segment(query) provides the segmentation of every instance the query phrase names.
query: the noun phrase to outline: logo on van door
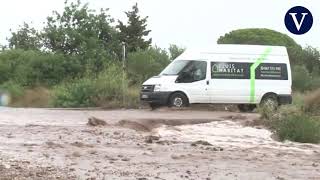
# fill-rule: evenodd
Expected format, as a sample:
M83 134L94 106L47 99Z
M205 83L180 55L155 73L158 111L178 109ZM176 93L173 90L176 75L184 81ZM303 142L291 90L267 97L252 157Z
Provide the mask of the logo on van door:
M249 78L249 63L228 62L211 62L211 74L212 78L221 79L245 79Z
M301 35L307 33L311 28L313 24L313 17L311 13L307 8L301 6L297 6L292 8L286 13L285 18L285 24L287 29L292 33L297 35Z
M211 78L214 79L250 79L251 77L250 72L250 68L253 64L254 63L238 62L211 62ZM287 65L283 63L260 63L255 70L255 79L266 80L288 80L288 76Z

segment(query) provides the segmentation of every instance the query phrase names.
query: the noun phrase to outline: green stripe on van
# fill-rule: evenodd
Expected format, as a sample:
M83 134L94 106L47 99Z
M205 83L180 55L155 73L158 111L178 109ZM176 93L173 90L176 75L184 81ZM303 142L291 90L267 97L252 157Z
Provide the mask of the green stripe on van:
M251 64L250 71L250 103L255 103L256 99L255 92L255 73L256 69L262 62L263 61L267 58L267 56L271 53L272 49L270 46L269 48L267 48L261 56L261 58L260 56L252 66Z

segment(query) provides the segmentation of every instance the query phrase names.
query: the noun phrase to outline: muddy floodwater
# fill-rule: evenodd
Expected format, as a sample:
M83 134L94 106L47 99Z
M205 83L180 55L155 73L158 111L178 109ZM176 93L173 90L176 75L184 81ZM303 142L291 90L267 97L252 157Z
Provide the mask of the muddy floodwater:
M204 179L208 180L223 179L289 179L320 179L320 145L305 144L289 142L279 142L274 140L271 132L261 127L248 126L259 119L259 115L252 113L248 114L223 111L186 110L161 109L154 111L146 110L119 110L99 111L36 109L0 108L0 179L132 179Z

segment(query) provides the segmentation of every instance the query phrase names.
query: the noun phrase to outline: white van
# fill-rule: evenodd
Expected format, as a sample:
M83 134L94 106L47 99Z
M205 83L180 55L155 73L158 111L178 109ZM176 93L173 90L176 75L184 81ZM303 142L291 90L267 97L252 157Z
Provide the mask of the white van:
M257 104L270 105L274 108L282 104L288 104L292 102L291 89L292 81L290 64L286 47L274 46L246 45L217 45L211 49L191 50L187 50L177 58L170 63L159 75L151 78L144 82L141 91L140 97L142 101L149 103L152 108L162 105L181 107L196 103L238 104L240 111L250 111L254 109Z

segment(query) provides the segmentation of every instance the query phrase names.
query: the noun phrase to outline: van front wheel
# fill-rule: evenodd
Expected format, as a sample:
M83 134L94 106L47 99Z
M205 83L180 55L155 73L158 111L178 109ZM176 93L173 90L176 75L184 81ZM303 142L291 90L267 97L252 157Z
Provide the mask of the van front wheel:
M185 107L189 105L188 99L184 94L180 93L175 93L171 95L169 101L169 106L172 107Z

